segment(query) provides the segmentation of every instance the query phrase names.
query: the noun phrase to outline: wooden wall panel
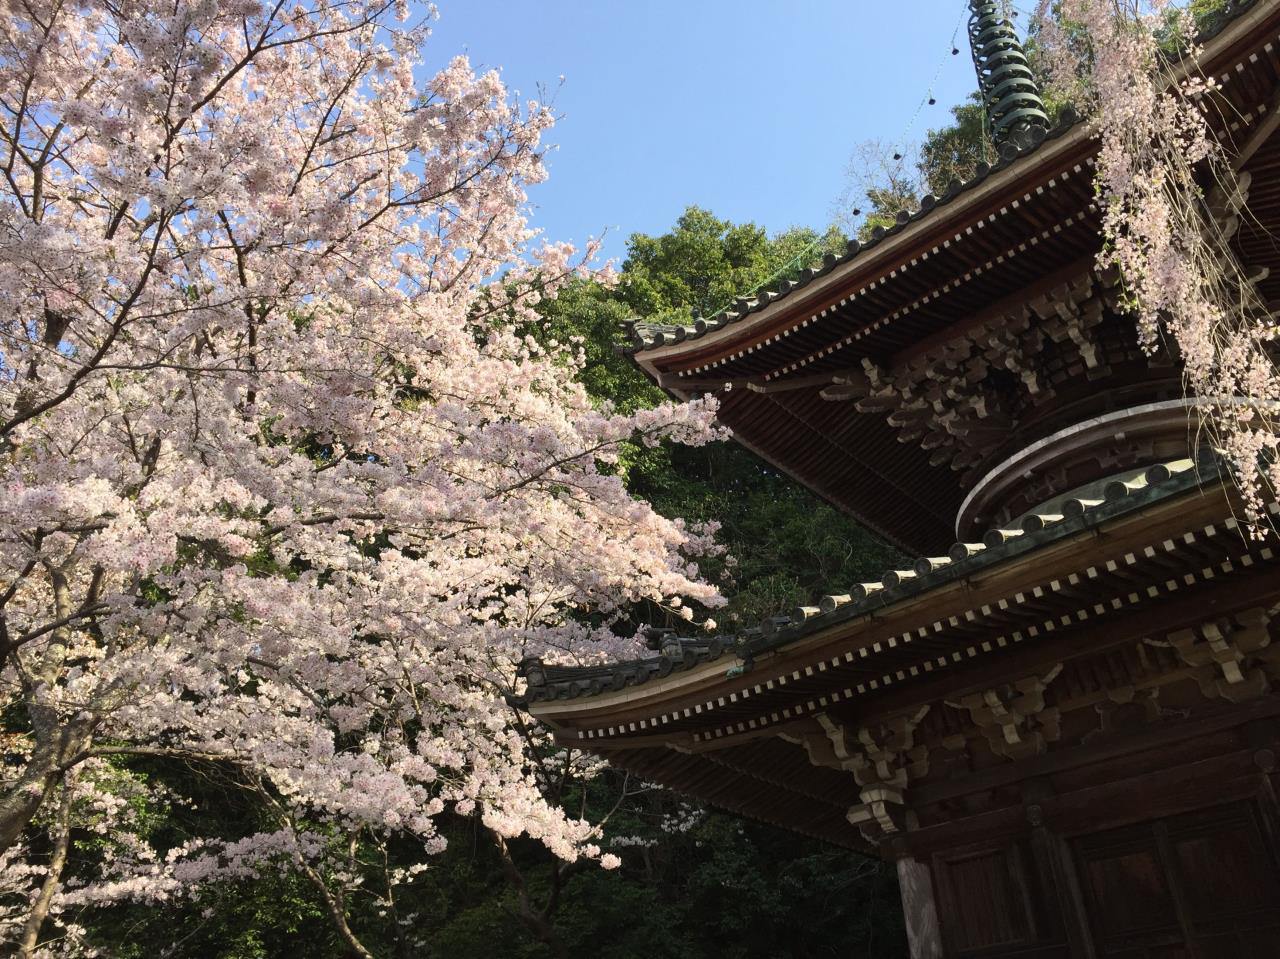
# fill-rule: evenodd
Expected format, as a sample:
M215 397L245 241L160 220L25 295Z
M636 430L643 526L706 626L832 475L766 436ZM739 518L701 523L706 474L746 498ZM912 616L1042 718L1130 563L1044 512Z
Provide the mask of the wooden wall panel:
M973 849L939 854L932 859L943 920L943 933L948 956L1009 955L1032 955L1026 951L1038 945L1043 921L1042 886L1034 875L1030 850L1020 841L1002 847Z
M1274 847L1263 830L1257 803L1244 801L1086 836L1073 843L1098 959L1270 959L1280 955L1280 872Z

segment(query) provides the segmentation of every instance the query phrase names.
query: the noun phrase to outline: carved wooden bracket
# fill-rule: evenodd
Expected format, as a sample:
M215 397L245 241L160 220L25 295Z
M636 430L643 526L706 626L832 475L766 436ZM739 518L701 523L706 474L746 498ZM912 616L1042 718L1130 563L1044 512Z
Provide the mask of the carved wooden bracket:
M860 413L883 414L901 441L930 450L932 466L948 465L962 474L975 468L1008 438L1010 428L1025 409L1048 399L1056 388L1046 373L1047 366L1062 365L1076 356L1091 377L1108 372L1107 359L1099 329L1114 298L1115 277L1090 271L1058 285L1013 310L909 360L886 367L864 357L861 369L839 371L820 395L829 401L852 401Z
M1237 703L1260 697L1268 692L1270 683L1265 666L1277 657L1278 650L1272 647L1269 629L1270 617L1265 609L1256 608L1239 613L1228 619L1211 621L1169 634L1168 642L1186 664L1195 668L1194 676L1205 698L1220 698Z
M858 786L860 803L850 807L848 821L859 828L865 838L874 842L903 829L904 794L909 783L925 775L928 770L928 747L915 744L914 731L930 708L927 704L912 712L890 717L872 725L853 728L844 726L824 713L817 714L812 725L795 734L784 734L783 738L803 744L813 765L851 772Z
M1160 686L1154 686L1139 688L1133 685L1112 687L1106 691L1106 698L1094 706L1099 718L1099 726L1082 737L1082 743L1088 743L1130 730L1142 728L1166 718L1187 718L1189 710L1164 708L1159 702Z
M902 831L905 827L904 816L905 809L903 791L892 786L878 785L866 787L860 793L860 803L850 807L847 816L849 823L857 827L867 841L875 842Z
M1069 341L1074 344L1088 369L1093 370L1099 368L1098 345L1093 331L1103 318L1103 299L1094 295L1094 281L1091 275L1087 274L1070 283L1064 283L1029 303L1030 308L1041 320L1039 327L1057 343Z
M965 696L957 701L948 701L948 705L967 711L971 719L983 733L991 749L996 755L1015 760L1044 753L1049 743L1060 738L1060 717L1058 709L1046 706L1044 694L1048 686L1061 672L1063 666L1059 662L1047 674L1030 676L1012 683Z
M914 743L914 731L929 709L926 704L912 713L892 717L872 726L863 726L852 730L834 721L824 712L814 717L825 734L825 740L805 739L814 764L831 766L852 772L859 785L890 784L905 787L909 781L926 774L928 769L927 748Z

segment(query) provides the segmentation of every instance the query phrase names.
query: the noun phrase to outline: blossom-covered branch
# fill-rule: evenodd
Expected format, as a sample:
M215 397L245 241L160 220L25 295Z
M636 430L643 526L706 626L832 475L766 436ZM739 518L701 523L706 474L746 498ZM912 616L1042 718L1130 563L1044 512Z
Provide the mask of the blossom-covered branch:
M510 722L503 695L516 691L514 663L527 654L586 657L633 648L609 627L634 602L719 604L695 565L707 538L631 499L612 467L628 442L703 442L716 435L710 403L670 405L628 416L595 407L575 381L580 355L546 349L516 331L539 321L533 307L589 265L567 245L539 243L526 221L526 188L544 178L542 139L553 119L545 104L513 101L496 72L477 74L462 57L425 72L425 32L400 4L335 2L266 5L255 0L108 5L36 0L11 8L0 29L0 522L0 695L7 715L22 716L20 762L0 775L0 846L12 871L24 868L24 837L83 767L122 755L183 756L226 764L296 821L417 840L428 857L443 844L434 821L447 810L473 811L499 836L533 835L564 860L597 853L595 828L547 804L526 742ZM101 896L142 896L202 879L187 869L154 866L144 843L118 860ZM94 901L94 888L78 889L77 909ZM223 848L214 864L241 861Z
M1213 105L1214 81L1199 72L1193 17L1162 0L1060 0L1051 15L1047 1L1040 6L1045 60L1050 64L1058 94L1091 111L1101 140L1095 185L1104 216L1099 268L1118 271L1145 350L1170 349L1180 357L1188 393L1196 398L1201 423L1213 444L1231 462L1248 521L1258 536L1268 528L1263 493L1280 489L1280 373L1272 357L1278 329L1250 274L1237 259L1230 242L1244 215L1249 182L1213 135L1207 116Z

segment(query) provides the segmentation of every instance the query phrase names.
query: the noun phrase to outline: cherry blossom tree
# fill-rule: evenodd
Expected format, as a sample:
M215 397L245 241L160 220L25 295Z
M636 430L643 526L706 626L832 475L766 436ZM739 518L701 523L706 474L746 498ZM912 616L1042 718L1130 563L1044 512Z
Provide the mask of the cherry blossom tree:
M1156 0L1040 0L1042 53L1058 95L1081 106L1095 123L1101 143L1094 186L1103 212L1103 240L1098 267L1118 271L1145 350L1172 349L1182 361L1184 383L1208 438L1230 464L1253 536L1273 531L1263 500L1280 490L1280 375L1274 360L1279 327L1255 285L1263 276L1242 266L1230 244L1246 213L1249 177L1215 138L1208 120L1221 106L1214 101L1215 81L1199 69L1194 9Z
M511 97L496 72L478 74L460 57L431 75L422 62L428 33L403 3L327 0L267 4L253 0L26 0L4 4L0 49L0 689L10 765L0 776L0 889L29 889L21 948L32 954L43 917L69 903L128 895L166 898L218 874L280 861L311 873L353 952L368 953L346 926L315 829L415 838L426 862L442 843L433 821L445 810L477 815L498 837L533 836L565 860L599 855L596 828L548 804L505 698L518 688L514 665L525 654L580 660L632 649L611 627L626 604L642 600L682 609L721 602L695 566L709 534L662 518L628 496L612 465L627 442L704 442L716 434L709 404L667 405L625 416L594 406L573 379L582 358L572 343L550 350L513 331L537 320L533 308L594 255L540 240L526 223L526 187L544 178L541 141L553 118L547 106ZM102 803L101 764L143 754L231 764L278 813L279 830L228 844L207 839L174 851L122 845L111 875L94 887L60 890L55 862L33 867L24 841L41 822L55 844L81 809Z

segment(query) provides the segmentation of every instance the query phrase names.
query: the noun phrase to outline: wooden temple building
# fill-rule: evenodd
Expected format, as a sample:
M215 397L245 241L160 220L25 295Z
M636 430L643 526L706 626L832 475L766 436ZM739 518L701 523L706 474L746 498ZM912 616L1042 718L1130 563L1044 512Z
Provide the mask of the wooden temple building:
M1050 127L1013 31L987 2L972 0L971 38L1000 159L821 266L689 326L636 325L636 362L676 398L714 392L737 440L918 559L735 636L689 639L655 632L650 658L578 669L525 661L526 706L563 741L706 803L897 863L913 958L1277 959L1280 942L1280 537L1245 536L1232 487L1198 437L1194 401L1185 398L1176 355L1144 356L1113 277L1095 268L1101 227L1092 184L1097 130L1069 115ZM1264 302L1280 304L1280 1L1235 3L1204 38L1199 67L1221 84L1205 107L1239 174L1239 192L1209 195L1204 214L1223 223Z

